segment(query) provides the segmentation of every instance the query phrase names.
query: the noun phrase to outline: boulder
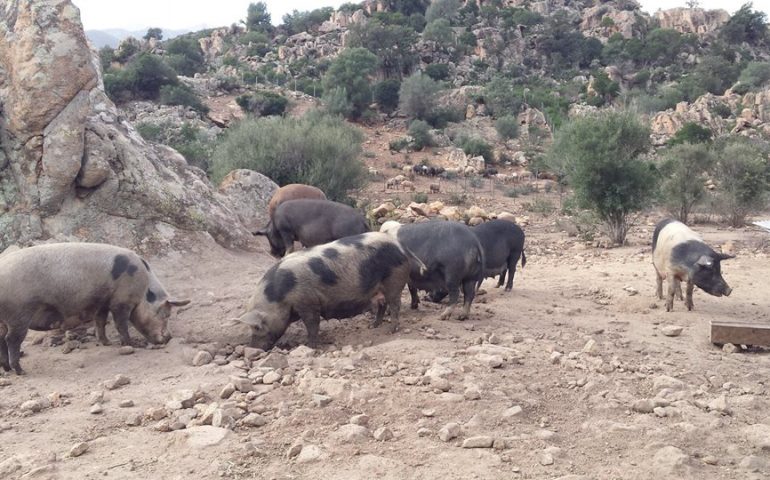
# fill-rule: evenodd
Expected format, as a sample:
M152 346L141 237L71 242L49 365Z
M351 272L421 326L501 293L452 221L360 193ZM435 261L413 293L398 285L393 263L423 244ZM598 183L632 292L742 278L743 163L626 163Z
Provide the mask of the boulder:
M79 11L70 0L37 0L8 3L0 12L0 103L3 107L0 113L1 163L7 170L0 180L0 249L14 243L25 244L40 238L69 238L110 243L137 248L148 242L160 241L160 246L180 234L203 241L207 236L227 247L255 248L257 243L234 213L229 198L216 193L203 171L189 166L183 157L170 148L148 144L122 116L105 93L96 53L91 51L81 23Z
M251 231L258 230L268 223L267 206L270 199L278 188L277 184L263 174L247 169L239 169L231 172L223 179L218 188L218 194L225 196L224 202L229 201L232 210L237 216L241 223Z
M655 12L654 16L660 24L660 28L677 30L681 33L688 34L704 35L714 33L731 18L727 11L721 9L711 10L706 10L699 8L686 8L680 7L664 10L659 10Z

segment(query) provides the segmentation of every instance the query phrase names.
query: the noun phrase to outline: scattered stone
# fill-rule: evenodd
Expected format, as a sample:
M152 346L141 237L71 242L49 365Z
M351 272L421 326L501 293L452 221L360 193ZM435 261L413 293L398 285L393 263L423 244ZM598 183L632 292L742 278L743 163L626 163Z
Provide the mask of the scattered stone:
M582 349L582 352L590 355L594 355L598 354L598 347L596 341L592 339L589 339Z
M69 452L69 457L78 457L82 455L87 452L89 448L89 444L85 442L80 442L72 447Z
M236 390L243 393L247 393L253 390L254 388L253 382L248 378L235 376L230 376L230 383L234 386Z
M135 350L133 346L127 345L128 346L124 346L120 347L118 351L119 355L128 355L133 354Z
M30 400L25 402L21 404L20 409L23 412L29 412L36 413L48 407L48 401L43 399L36 399Z
M670 325L669 326L665 326L661 328L661 332L666 336L673 337L679 336L682 332L683 330L683 326Z
M168 413L166 409L161 407L157 407L155 408L151 408L147 410L146 415L149 418L153 420L158 421L166 417Z
M282 378L281 374L280 374L275 371L270 371L263 376L262 381L263 384L271 384L280 382L281 378Z
M490 436L476 436L465 439L462 444L462 448L492 448L494 442L494 438Z
M294 349L288 355L293 358L310 358L314 356L315 350L311 348L304 345L300 345Z
M351 417L349 424L350 423L355 425L366 426L369 424L369 420L370 420L369 416L365 414L361 414Z
M458 393L445 392L438 395L438 400L443 402L452 403L456 403L463 402L465 398L464 396Z
M424 427L420 428L419 428L417 432L418 437L426 437L431 435L432 433L433 432L429 429Z
M655 407L655 403L650 399L641 399L634 402L631 407L633 411L640 413L653 413Z
M430 384L434 389L445 392L450 389L450 385L449 381L445 378L441 377L431 377Z
M231 383L229 383L220 391L219 396L222 399L229 399L232 394L236 391L236 387Z
M743 432L749 444L766 452L770 450L770 425L762 423L760 424L755 424L744 427Z
M130 383L130 379L124 375L120 374L110 380L105 381L104 384L105 388L109 390L114 390Z
M502 416L504 419L508 419L512 418L521 414L523 410L521 406L516 405L507 409L503 412Z
M738 347L732 343L728 343L723 345L722 350L724 353L731 354L735 353L738 351Z
M102 391L94 391L89 394L89 405L92 405L98 403L102 403L104 400L104 392Z
M165 408L169 411L176 411L181 410L185 407L183 407L181 402L174 400L170 400L172 401L168 401L165 405Z
M10 386L11 384L11 383L10 379L2 377L0 377L0 387Z
M255 413L250 413L240 420L242 424L247 426L254 427L260 427L266 425L268 422L267 418L259 414Z
M101 404L99 403L95 403L95 404L91 406L90 411L91 414L99 414L103 413L103 408Z
M627 292L629 296L634 296L638 294L639 292L637 289L631 286L625 286L624 285L623 290Z
M214 446L220 443L232 433L227 429L214 427L205 425L188 428L181 433L187 438L186 442L189 447L203 449Z
M260 360L255 365L260 368L269 368L274 370L283 369L287 368L289 366L288 361L286 355L279 353L275 352L271 352L264 358Z
M324 456L324 452L318 446L314 445L303 445L295 461L300 464L312 462L316 460L320 459Z
M499 355L493 355L482 353L480 353L475 356L475 360L479 363L488 367L493 368L499 368L503 365L504 361L503 357Z
M727 399L725 395L721 395L708 403L708 407L710 411L715 411L720 413L724 415L730 415L731 411L727 403Z
M218 428L232 429L235 425L235 419L230 415L222 409L216 409L213 414L211 421L211 426Z
M171 427L172 423L169 419L163 419L155 424L152 428L157 431L160 432L166 433L172 431Z
M417 385L419 382L419 377L412 376L408 376L403 378L403 383L407 385Z
M142 415L137 413L136 414L132 414L127 417L125 423L129 426L137 426L141 425L142 421Z
M653 381L653 389L657 391L664 389L681 390L685 388L685 384L682 381L672 377L663 375L656 377Z
M474 385L470 385L472 386L468 386L464 392L464 398L467 400L479 400L481 397L481 393L479 387Z
M435 409L423 409L421 412L422 415L426 417L434 417L436 412Z
M368 429L359 425L347 424L341 426L333 435L337 440L346 443L360 443L366 441L369 437Z
M195 391L188 389L177 390L173 395L171 400L177 401L181 404L182 408L192 408L195 403Z
M751 472L759 472L764 470L767 466L767 461L763 458L755 455L751 455L745 457L740 461L739 466L741 469L750 471Z
M458 437L461 431L461 428L459 424L453 422L448 424L441 428L438 434L440 440L447 442L453 439Z
M375 440L384 442L390 440L394 438L394 436L392 432L389 428L385 427L381 427L376 430L373 435Z
M119 402L119 407L122 408L129 408L134 406L134 401L129 399L127 399Z
M539 463L544 466L554 465L554 460L553 456L549 453L542 453L539 458Z
M655 468L659 473L672 476L677 473L686 468L686 464L689 458L682 450L674 446L667 446L658 450L655 454L652 461Z
M332 398L326 395L318 394L313 394L312 399L313 404L317 407L321 408L326 406L331 403L332 399Z
M256 348L250 347L244 347L243 351L243 355L245 359L251 361L263 354L265 353L264 350Z
M549 358L549 360L551 364L555 364L560 363L561 359L563 356L562 352L555 351L553 352L552 352Z
M213 361L213 356L208 351L202 350L197 352L193 358L192 363L193 366L197 367L209 364Z

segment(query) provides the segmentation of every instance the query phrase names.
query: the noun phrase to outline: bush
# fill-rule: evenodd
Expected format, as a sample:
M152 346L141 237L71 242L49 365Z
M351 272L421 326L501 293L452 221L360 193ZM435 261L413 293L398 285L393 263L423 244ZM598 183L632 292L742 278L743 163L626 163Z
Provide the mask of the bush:
M506 115L497 119L495 123L495 127L499 136L503 140L508 140L516 138L518 135L519 124L517 118L512 115Z
M423 32L423 39L427 41L432 41L445 48L451 46L454 42L454 32L450 24L449 20L442 18L433 21L427 24Z
M289 35L292 35L306 31L311 32L315 30L325 21L329 19L334 9L331 7L324 7L309 11L300 12L294 9L292 13L285 14L282 18L284 27Z
M429 23L438 19L445 19L450 21L456 18L459 12L461 5L460 0L433 0L428 7L425 13L425 20Z
M691 212L697 203L701 201L706 195L705 183L706 179L706 173L713 165L715 158L706 145L700 144L682 144L674 147L665 153L659 167L662 176L661 191L662 203L669 213L682 222L687 223Z
M402 113L412 118L425 120L432 114L436 107L436 95L440 88L439 84L434 80L426 75L419 73L415 73L402 82L399 93L399 107Z
M455 142L457 146L463 150L465 154L471 156L471 157L482 156L487 163L493 163L494 159L492 150L492 146L483 139L475 136L461 135Z
M415 193L413 196L413 201L417 203L427 203L429 199L428 194L423 192L419 192L421 193Z
M434 145L433 139L430 133L430 126L427 122L420 120L415 120L409 125L408 133L413 139L413 145L416 150L421 150L426 147L430 147Z
M670 146L687 143L694 144L711 142L713 136L710 129L694 122L686 122L675 134L668 142Z
M342 51L331 64L323 79L323 87L325 91L330 92L337 88L343 88L351 105L350 116L356 119L371 102L371 90L369 78L375 71L377 64L377 57L365 48L349 48Z
M160 57L149 53L145 53L133 58L125 68L115 73L105 74L105 89L108 95L115 101L123 101L134 98L145 99L157 99L160 92L161 87L168 85L177 85L178 81L175 71L164 62Z
M746 42L754 45L758 45L767 40L768 36L767 18L765 13L758 11L752 11L752 3L746 3L737 11L733 15L728 21L720 30L720 36L729 42L735 44L739 44Z
M649 128L629 113L611 111L574 119L557 132L548 157L564 164L567 177L581 206L596 212L605 224L613 242L623 244L629 227L629 215L647 206L653 198L657 178L652 166L640 157L650 148Z
M410 26L394 25L387 25L375 20L371 20L363 24L355 24L351 26L347 41L348 46L352 48L359 47L366 49L377 57L377 65L386 78L393 77L401 78L404 73L411 71L418 58L413 47L417 42L417 33Z
M767 160L768 148L742 140L734 140L723 147L718 160L715 171L715 179L718 183L717 194L717 204L730 224L735 227L740 227L744 225L747 217L751 212L763 208L770 188L770 168Z
M245 22L246 26L249 31L267 32L272 30L271 17L265 2L260 1L255 3L250 3L247 10L247 17Z
M426 116L426 121L435 128L440 129L445 127L450 122L459 122L464 120L464 112L455 108L449 107L436 107Z
M170 146L184 156L187 163L207 171L209 167L209 163L213 150L212 138L199 128L187 122L180 125L169 122L158 124L142 122L135 126L145 140Z
M492 113L498 116L517 114L522 106L523 100L515 88L514 84L508 79L501 76L496 76L486 85L484 93L484 98Z
M746 84L754 88L760 88L770 80L770 62L750 62L741 72L738 79L742 84Z
M348 97L347 90L343 87L336 87L324 94L323 99L325 103L325 110L332 115L341 116L348 119L352 114L353 110L353 106Z
M196 73L202 72L205 68L205 61L204 56L199 44L194 38L188 37L179 37L170 41L166 47L166 51L169 56L167 62L177 73L187 76L192 76Z
M260 116L283 115L288 104L288 99L281 95L268 91L259 91L249 94L244 94L236 98L236 102L245 112L255 114Z
M393 111L398 107L399 97L399 92L401 84L397 79L387 79L376 84L374 88L374 98L382 111L389 113Z
M392 151L399 152L408 148L410 142L405 138L400 138L402 139L393 140L389 142L389 150Z
M311 112L300 119L279 117L274 117L244 120L228 130L216 149L212 159L212 176L217 182L234 169L245 168L258 171L268 176L281 186L290 183L301 183L313 185L323 190L329 199L338 201L347 199L349 190L361 187L367 172L360 159L363 137L360 131L350 126L342 119L317 112Z
M446 80L449 76L449 65L441 63L442 64L430 64L425 67L424 73L434 80L439 81Z
M103 46L105 47L100 48L98 52L101 67L103 72L109 71L115 58L115 53L114 49L108 46Z
M165 85L160 88L160 95L159 100L161 104L168 105L176 105L187 106L200 113L204 114L208 113L209 109L193 91L185 85Z

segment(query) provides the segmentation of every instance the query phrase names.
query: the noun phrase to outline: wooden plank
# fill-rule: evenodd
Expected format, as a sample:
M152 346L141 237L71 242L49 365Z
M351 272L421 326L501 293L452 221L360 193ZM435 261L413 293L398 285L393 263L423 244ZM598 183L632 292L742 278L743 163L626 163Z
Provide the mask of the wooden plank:
M764 324L740 322L722 321L712 321L710 330L711 342L715 344L722 344L731 343L735 345L744 345L763 346L770 347L770 324Z

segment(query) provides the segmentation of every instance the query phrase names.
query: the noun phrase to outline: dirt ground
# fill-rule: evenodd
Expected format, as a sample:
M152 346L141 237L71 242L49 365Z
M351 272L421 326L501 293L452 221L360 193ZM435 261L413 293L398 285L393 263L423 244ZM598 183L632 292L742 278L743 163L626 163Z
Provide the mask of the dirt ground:
M150 261L171 294L194 300L170 320L174 339L165 347L120 355L118 346L100 346L89 336L54 347L47 336L32 332L24 344L26 377L0 376L0 479L109 478L422 479L572 478L612 479L681 478L766 478L770 471L770 423L768 385L770 358L763 349L727 353L709 343L709 321L727 318L769 324L770 236L757 230L698 226L710 244L734 249L738 257L724 264L725 278L735 290L729 298L715 298L696 290L694 312L677 301L674 313L666 313L662 301L655 299L649 240L653 228L645 222L632 230L628 247L600 250L556 230L550 217L538 217L527 228L527 266L517 274L512 293L504 293L488 279L468 321L439 321L440 306L423 303L418 311L404 310L401 332L366 328L367 318L323 322L319 351L303 348L304 329L294 324L269 359L239 357L249 332L230 321L239 315L257 279L274 261L263 253L233 252L204 242ZM223 400L220 393L237 376L263 377L272 371L274 384L255 383ZM193 356L203 350L213 353L214 362L192 367ZM122 374L131 382L110 391L104 384ZM204 415L218 409L213 426L194 426ZM668 337L661 331L670 324L684 327L680 336ZM237 420L232 430L221 427L250 412L254 427ZM72 456L69 449L84 441L88 448L81 456ZM184 388L194 408L175 402ZM91 413L93 402L99 402L102 413ZM110 323L108 333L117 343L117 335Z

